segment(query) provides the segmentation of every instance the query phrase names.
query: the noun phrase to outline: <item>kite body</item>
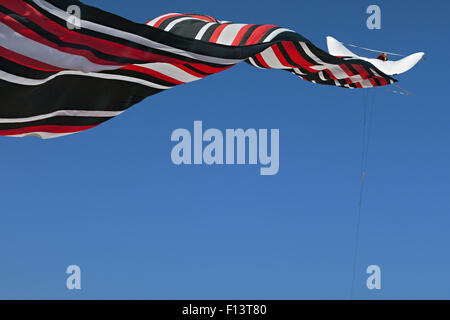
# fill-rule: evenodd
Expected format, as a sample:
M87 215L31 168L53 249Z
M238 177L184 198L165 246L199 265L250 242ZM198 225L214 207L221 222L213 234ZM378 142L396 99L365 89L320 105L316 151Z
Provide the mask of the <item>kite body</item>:
M227 69L240 62L246 62L260 69L282 69L311 82L345 88L368 88L393 84L392 72L372 60L354 55L350 52L344 57L328 53L318 48L302 36L290 30L271 25L241 24L219 21L209 16L189 14L167 14L153 19L146 24L138 24L74 0L0 0L0 95L2 102L0 109L0 135L19 137L28 136L37 136L41 138L53 138L82 131L96 126L118 115L133 105L152 95L184 83L192 82ZM73 5L80 6L82 14L78 29L68 28L68 22L72 17L67 12L67 8ZM403 69L409 69L410 60Z

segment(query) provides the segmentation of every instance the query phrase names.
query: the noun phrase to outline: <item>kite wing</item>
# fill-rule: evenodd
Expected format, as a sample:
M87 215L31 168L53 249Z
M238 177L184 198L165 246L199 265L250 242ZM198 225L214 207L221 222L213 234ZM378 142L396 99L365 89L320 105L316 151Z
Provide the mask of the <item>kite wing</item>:
M74 0L0 0L0 94L2 101L0 112L0 135L19 137L36 136L43 138L53 138L82 131L96 126L118 115L145 98L178 85L198 80L227 69L244 60L257 68L286 70L310 82L347 88L367 88L391 84L396 81L371 62L359 57L342 58L331 55L313 45L309 40L290 30L271 25L241 24L219 21L209 16L190 14L167 14L156 18L145 24L138 24ZM74 19L66 11L73 4L81 9L80 29L69 28L68 22Z
M362 57L355 54L344 46L345 45L332 37L328 36L327 39L327 44L329 53L335 56L342 57L349 57L353 59L360 59L368 62L375 66L380 70L386 74L391 76L401 74L406 72L413 68L424 56L423 52L416 53L408 56L398 61L384 61L377 59Z

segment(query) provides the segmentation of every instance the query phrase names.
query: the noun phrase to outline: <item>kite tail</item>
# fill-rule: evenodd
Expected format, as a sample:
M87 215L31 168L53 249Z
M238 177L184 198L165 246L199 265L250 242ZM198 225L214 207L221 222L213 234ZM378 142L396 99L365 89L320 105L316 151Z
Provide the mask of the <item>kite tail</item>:
M167 14L153 19L146 24L139 24L74 0L0 0L0 94L2 101L0 112L0 135L19 137L32 135L44 138L53 138L92 128L120 114L133 105L150 96L182 84L198 80L230 68L240 62L245 61L257 67L286 70L304 79L315 83L350 88L365 88L386 85L395 81L368 62L356 59L344 59L332 56L316 47L307 39L295 32L272 25L240 24L216 20L210 16L194 14ZM81 17L72 24L74 17L66 12L71 5L80 8Z

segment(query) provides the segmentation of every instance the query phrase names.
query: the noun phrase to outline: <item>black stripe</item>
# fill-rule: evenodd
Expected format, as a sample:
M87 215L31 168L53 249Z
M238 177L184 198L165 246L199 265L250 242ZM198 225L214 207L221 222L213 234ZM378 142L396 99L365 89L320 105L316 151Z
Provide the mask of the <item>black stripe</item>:
M363 66L363 67L370 76L370 77L374 77L375 75L371 69L372 68L367 68Z
M381 83L379 79L375 77L373 78L372 78L375 82L377 86L381 86Z
M312 44L313 43L306 43L306 44L311 52L318 58L323 61L330 64L342 64L343 59L338 57L333 56ZM318 64L315 61L314 64Z
M49 113L60 110L117 111L122 111L141 101L147 97L163 91L160 89L151 88L138 84L120 81L87 77L83 76L72 76L64 75L55 78L39 86L27 86L8 82L0 80L0 96L2 100L0 111L0 118L19 118L35 116Z
M268 69L262 65L258 60L256 57L257 56L253 56L252 58L254 63L255 64L259 67L264 69ZM253 65L251 62L249 63Z
M47 2L60 9L64 11L66 11L69 6L74 5L82 6L83 5L80 1L76 0L44 0Z
M255 25L251 27L246 31L246 32L241 40L239 44L239 46L244 46L247 41L253 33L260 25Z
M353 67L351 63L346 63L348 62L344 63L348 68L354 75L359 75L359 72Z
M9 60L5 57L0 57L0 62L1 70L8 73L26 78L33 79L44 79L49 77L57 73L57 71L53 72L49 71L36 70Z
M303 58L305 60L313 65L317 65L317 62L315 61L307 54L306 53L298 42L294 42L294 45L298 52Z
M199 32L206 24L210 23L212 22L206 22L202 20L188 20L177 23L170 31L170 32L181 36L189 38L194 39Z
M62 10L66 11L67 7L74 4L80 6L82 13L82 19L97 23L101 25L131 33L160 43L187 51L212 57L217 57L227 59L244 59L254 55L262 51L266 48L270 46L273 42L237 48L229 46L225 46L198 40L187 38L149 26L132 22L119 16L83 4L78 1L72 0L51 0L50 2ZM290 33L285 33L283 40L288 41L301 41L310 42L297 33L292 32ZM98 38L103 38L107 35L100 34Z
M164 21L157 27L162 30L163 30L172 22L181 18L183 18L183 15L176 15L178 16L168 18L164 18Z
M176 86L177 84L170 82L164 80L150 75L145 73L131 70L123 69L116 69L118 70L113 70L100 72L100 73L111 74L126 76L134 78L138 78L147 81L157 84L170 87Z
M318 74L317 74L320 80L325 81L333 80L334 81L334 79L332 79L332 78L329 74L329 73L324 70L320 71L319 70ZM325 80L323 80L320 78L320 74L324 79L325 77Z
M309 73L309 71L307 71L301 66L293 61L288 53L284 47L281 43L277 43L276 45L285 59L289 64L298 68L299 68L302 73Z
M50 118L34 121L29 122L5 123L0 123L0 134L2 130L7 130L24 128L29 127L49 125L74 126L93 126L98 125L112 118L113 117L79 117L75 116L71 117L65 116L58 116Z
M76 44L63 41L56 35L44 29L38 25L24 17L20 16L6 8L0 5L0 12L1 12L18 22L30 30L34 32L45 39L55 44L60 47L88 51L98 58L106 61L110 61L118 63L129 64L133 64L146 63L146 61L139 60L110 55L99 51L89 46L85 45Z
M213 73L208 73L200 70L196 68L191 65L187 64L184 64L183 66L197 73L202 75L207 76L211 75Z
M344 86L348 83L343 79L337 79L336 81L342 86L340 87L346 87Z
M204 41L208 42L217 28L218 28L222 25L220 23L216 23L218 24L211 25L206 31L203 35L201 39L203 41Z
M205 62L195 59L184 56L171 53L162 50L152 49L146 46L124 39L105 34L90 30L86 28L82 28L71 31L88 36L116 43L132 48L147 52L149 52L176 59L189 63L200 63L208 66L221 68L225 65ZM30 0L23 0L33 7L43 15L50 19L61 26L65 28L67 27L67 22L64 20L54 16L45 10L36 5L35 3ZM160 42L162 43L163 37L160 39L153 39L150 37L144 37L150 40ZM169 32L164 32L163 36L169 36L172 34ZM152 28L146 25L141 25L141 30L144 28ZM186 50L192 52L196 51L191 49ZM210 57L212 55L204 53ZM168 44L173 47L173 44ZM153 30L159 30L158 28ZM143 62L147 63L148 61ZM139 63L143 63L142 61Z
M194 59L179 55L174 54L164 51L150 48L146 46L124 39L101 33L85 28L77 29L71 31L76 32L84 35L108 41L139 50L146 52L150 52L156 54L162 55L168 57L178 59L186 62L199 63L214 67L223 67L223 65L207 63ZM31 0L23 0L26 2L31 6L32 6L43 15L54 22L65 28L67 27L67 21L59 18L53 15L40 7ZM147 63L148 61L144 62Z
M260 42L264 42L265 39L273 32L281 28L279 27L274 27L272 28L271 28L267 31L266 32L262 37L260 41Z

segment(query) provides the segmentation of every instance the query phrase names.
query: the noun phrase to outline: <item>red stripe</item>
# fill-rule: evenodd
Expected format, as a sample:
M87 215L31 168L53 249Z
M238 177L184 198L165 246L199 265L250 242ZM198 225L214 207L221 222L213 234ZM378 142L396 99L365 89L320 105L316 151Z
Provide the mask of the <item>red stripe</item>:
M275 54L277 58L280 62L281 64L287 67L295 68L295 66L290 65L286 60L284 56L280 50L277 45L274 45L271 47Z
M200 71L213 74L213 73L217 73L228 69L235 65L231 65L224 67L213 67L206 65L198 63L184 63L192 66L200 70Z
M329 75L330 79L334 80L338 80L337 79L331 71L332 70L326 69L322 70L324 71Z
M96 64L103 65L114 65L121 66L122 64L97 58L93 53L87 50L81 50L64 47L61 47L50 41L40 36L33 31L27 28L15 20L8 17L2 13L0 13L0 19L4 24L8 26L16 32L27 38L63 52L76 55L83 56L92 62Z
M216 43L220 35L224 28L228 26L230 24L222 24L215 30L210 39L209 42Z
M206 16L211 19L211 22L218 22L216 19L210 16Z
M289 55L293 62L299 65L310 72L316 73L320 71L316 70L315 70L310 67L314 66L314 65L305 60L298 51L296 47L293 42L282 41L281 44Z
M195 18L200 19L204 21L211 22L215 22L211 17L207 17L193 14L187 14L186 16Z
M371 83L373 87L377 87L378 85L375 80L371 77L370 76L369 80Z
M265 61L261 54L256 54L254 57L262 66L269 69L271 68Z
M75 32L62 28L65 35L59 34L60 38L64 38L65 41L71 39L79 43L85 44L89 42L82 42L85 40L90 40L89 43L96 47L107 48L110 43L112 52L115 56L119 52L125 57L151 62L163 62L175 64L186 64L187 62L179 59L171 58L166 56L147 52L110 42L87 36L85 37ZM0 13L0 19L14 23L16 28L10 25L15 31L20 33L26 37L38 42L66 53L81 55L87 58L92 62L102 65L115 65L122 66L125 64L102 60L98 58L89 51L85 50L80 50L60 47L53 43L41 37L29 29L12 19L4 19L5 15ZM200 63L192 63L193 66L202 71L208 73L216 73L227 69L230 67L220 68L211 67ZM47 19L51 30L56 31L51 28L60 28L62 27L52 21ZM30 7L35 12L36 16L44 17L40 20L47 18L39 14L34 8ZM21 8L14 4L14 9ZM26 17L29 18L33 16L31 15ZM170 15L174 17L178 15ZM79 39L83 39L83 41L79 41ZM0 0L1 3L5 2ZM47 29L47 23L45 25Z
M152 60L152 54L148 52L106 40L85 35L66 29L43 15L32 7L21 2L8 3L7 7L20 15L26 16L31 21L37 24L41 27L55 35L63 41L78 44L87 45L99 51L115 56L119 56L125 58L137 60L150 61Z
M0 56L1 56L9 60L21 65L37 70L53 72L56 71L62 71L63 69L52 66L36 60L30 58L14 52L0 46Z
M156 71L143 67L135 65L130 65L122 68L120 69L130 70L147 74L162 80L175 84L181 84L185 83L173 78Z
M174 15L170 15L162 18L156 22L153 26L153 27L157 28L166 20L173 17L180 16L182 15L179 14L172 14Z
M185 65L181 64L176 64L175 66L192 75L199 78L203 78L207 76L206 75L198 73L192 70Z
M353 72L351 72L351 71L345 64L341 64L340 67L343 69L345 73L351 77L354 76Z
M257 44L268 30L277 26L271 25L264 25L255 29L254 31L248 40L247 39L246 45Z
M381 77L377 77L379 76L375 77L376 78L380 81L380 83L382 86L387 85L389 84L387 80L385 78Z
M175 66L192 75L201 78L208 76L208 75L201 74L194 71L187 67L189 65L204 72L212 74L218 73L226 70L234 66L235 65L231 65L224 68L215 68L199 64L189 63L191 64L185 63L181 64L174 64ZM204 70L209 70L207 71Z
M0 20L15 31L30 39L63 52L76 55L83 56L92 62L101 65L113 65L122 66L125 64L102 60L98 58L89 51L61 47L41 37L29 29L12 19L8 18L4 14L0 13ZM185 61L157 54L150 53L146 53L146 61L151 62L159 62L177 64L190 64ZM199 63L189 63L203 72L214 73L222 71L230 67L220 68L212 67Z
M355 64L351 64L354 69L360 74L363 79L367 79L369 78L369 74L361 65Z
M244 26L238 33L235 38L231 45L232 46L238 46L242 39L246 33L254 24L251 24Z
M69 126L49 125L45 125L43 126L39 126L20 128L18 129L0 130L0 135L19 135L29 133L39 132L56 133L73 133L83 131L97 126L99 125L85 126Z

